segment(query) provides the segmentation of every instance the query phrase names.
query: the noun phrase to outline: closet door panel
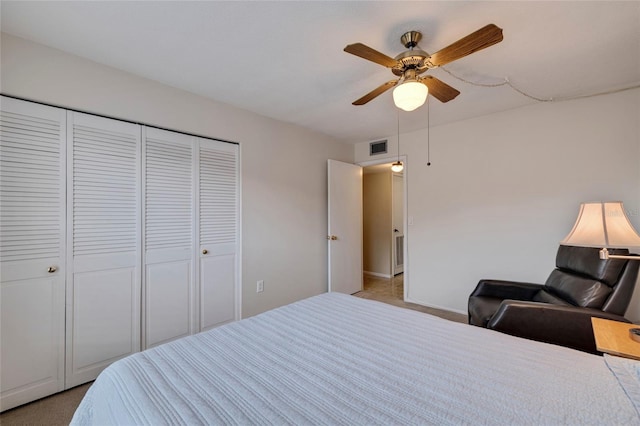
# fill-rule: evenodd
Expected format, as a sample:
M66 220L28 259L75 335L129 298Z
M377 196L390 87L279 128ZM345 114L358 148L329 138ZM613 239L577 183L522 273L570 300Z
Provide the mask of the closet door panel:
M146 298L147 341L149 346L155 345L164 342L183 336L189 335L191 331L191 326L190 316L192 311L191 307L190 292L187 286L192 280L192 264L191 259L184 261L161 263L149 265L146 271L146 281L147 285Z
M2 343L0 347L0 412L64 389L64 319L65 229L65 111L59 109L9 98L1 97L0 130L0 316Z
M137 335L136 330L132 329L131 311L138 309L133 304L137 297L133 293L136 288L130 284L135 281L133 268L123 268L123 269L77 273L74 277L75 290L74 297L74 329L73 334L77 342L82 342L82 350L75 350L73 363L76 369L76 374L81 374L86 371L91 375L94 367L102 365L105 361L110 362L136 351L133 343Z
M223 254L202 256L201 263L201 300L202 312L201 316L202 326L202 331L219 325L235 320L235 288L236 280L235 271L236 257L234 253L229 254Z
M198 139L199 158L198 163L198 212L199 260L200 329L205 330L237 319L239 310L236 303L239 298L237 291L237 266L239 215L239 187L238 146L210 140Z
M67 388L93 379L108 365L117 359L138 351L140 347L140 264L141 258L140 205L141 133L140 126L85 114L68 112L68 193L68 258L72 260L67 276L67 327L66 364Z
M0 320L2 325L2 357L0 362L2 391L2 402L0 406L2 411L60 391L64 389L64 284L55 276L2 283L1 306Z
M28 287L18 282L13 282L3 287L2 298L2 320L3 326L2 341L3 349L11 349L3 351L2 366L2 386L10 389L20 388L25 383L36 383L44 379L50 379L57 366L52 361L56 359L55 346L51 343L52 325L49 321L54 316L57 308L54 303L56 297L55 293L55 279L31 279ZM27 333L17 327L11 327L11 323L29 327Z
M149 347L191 334L195 331L194 255L193 231L195 214L194 203L194 176L193 137L177 133L145 127L144 132L144 257L143 347Z

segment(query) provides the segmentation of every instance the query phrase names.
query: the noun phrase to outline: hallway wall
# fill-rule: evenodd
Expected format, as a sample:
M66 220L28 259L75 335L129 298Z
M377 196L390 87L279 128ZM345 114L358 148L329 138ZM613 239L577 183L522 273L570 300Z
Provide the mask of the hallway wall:
M387 277L391 277L391 258L392 252L390 231L392 227L392 182L390 169L368 173L365 168L363 179L363 270L371 275Z

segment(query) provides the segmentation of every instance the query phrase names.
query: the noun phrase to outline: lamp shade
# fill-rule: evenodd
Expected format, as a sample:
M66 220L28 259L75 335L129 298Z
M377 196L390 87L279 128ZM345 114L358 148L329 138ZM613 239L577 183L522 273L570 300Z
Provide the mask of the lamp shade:
M579 214L572 230L560 244L573 246L605 248L627 248L640 247L640 237L634 229L627 216L621 202L599 202L595 203L581 203Z
M424 104L428 94L428 90L427 86L414 80L409 80L395 87L393 91L393 97L395 105L399 108L405 111L412 111Z

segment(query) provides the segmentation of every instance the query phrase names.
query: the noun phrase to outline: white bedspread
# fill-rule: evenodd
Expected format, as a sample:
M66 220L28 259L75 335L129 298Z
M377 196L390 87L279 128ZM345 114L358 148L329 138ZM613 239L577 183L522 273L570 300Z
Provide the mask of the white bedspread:
M452 322L421 313L341 294L329 293L301 301L263 314L157 347L116 362L102 373L89 390L74 416L72 425L256 424L291 425L413 425L506 424L640 425L638 396L626 391L601 357L551 345L521 339L480 328ZM638 370L637 364L627 364L619 370Z

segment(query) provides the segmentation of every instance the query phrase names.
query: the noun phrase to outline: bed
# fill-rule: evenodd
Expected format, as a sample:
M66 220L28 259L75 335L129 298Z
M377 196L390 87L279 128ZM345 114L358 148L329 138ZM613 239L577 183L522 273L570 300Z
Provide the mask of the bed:
M338 293L327 293L138 353L116 362L102 372L88 391L73 417L72 425L161 425L166 424L313 425L402 425L519 424L640 425L640 362L609 356L597 356L557 346L531 341L393 306Z

